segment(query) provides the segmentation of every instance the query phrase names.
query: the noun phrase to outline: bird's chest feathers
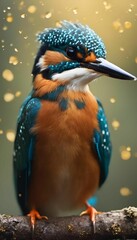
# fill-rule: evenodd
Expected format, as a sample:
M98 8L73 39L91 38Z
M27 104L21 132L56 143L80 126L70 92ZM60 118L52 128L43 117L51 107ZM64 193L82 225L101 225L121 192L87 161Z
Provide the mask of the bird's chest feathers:
M89 91L87 92L74 91L66 89L63 85L54 86L55 83L51 81L51 85L49 85L49 91L42 95L42 90L44 93L44 89L48 89L44 85L46 81L41 80L41 87L37 88L36 95L41 98L41 108L38 114L36 123L33 130L37 136L37 142L41 147L41 152L45 151L45 155L51 155L51 148L60 155L63 156L63 151L67 156L72 155L79 151L83 151L84 144L90 146L94 130L98 128L97 114L98 110L98 106L97 102L95 98Z
M50 95L44 95L41 101L41 108L38 114L35 126L32 130L36 135L36 146L34 166L34 171L35 179L37 178L42 182L38 185L38 189L42 186L46 186L43 188L52 188L52 193L60 195L63 188L65 198L68 198L67 195L71 196L71 192L76 191L81 188L84 189L84 185L87 185L85 196L92 192L92 185L90 180L91 174L93 179L95 174L95 179L93 189L98 186L99 173L98 164L91 153L92 149L92 145L91 142L94 130L99 128L98 127L97 117L98 107L96 100L92 94L72 91L64 91L60 90L60 93L54 92L54 98L56 94L56 101L53 97L49 100ZM96 174L95 168L98 173ZM51 92L47 93L51 95ZM81 187L79 189L79 183Z
M45 142L47 138L52 140L57 141L58 138L58 143L63 140L67 141L67 138L75 139L76 136L79 136L80 139L86 140L91 139L94 130L98 128L97 114L98 110L98 106L95 97L90 93L86 93L71 91L63 91L63 86L59 86L56 90L48 93L43 96L41 101L42 105L38 115L36 125L33 129L36 129L37 135L42 138L42 141Z
M38 74L35 79L34 84L34 96L40 98L42 101L42 107L41 109L38 117L40 120L45 122L45 117L47 120L47 116L54 118L57 123L60 118L62 123L64 119L69 118L73 120L73 117L76 121L77 117L81 116L79 120L82 124L83 118L86 122L90 117L90 123L94 123L93 119L96 119L96 117L98 109L98 105L95 98L91 93L88 88L84 88L87 90L85 91L78 91L72 90L67 88L67 83L64 81L61 82L57 80L57 81L48 80L43 78L41 74ZM96 128L97 124L95 124L96 126L92 126ZM55 110L56 108L56 112L52 111ZM41 117L44 116L43 118Z

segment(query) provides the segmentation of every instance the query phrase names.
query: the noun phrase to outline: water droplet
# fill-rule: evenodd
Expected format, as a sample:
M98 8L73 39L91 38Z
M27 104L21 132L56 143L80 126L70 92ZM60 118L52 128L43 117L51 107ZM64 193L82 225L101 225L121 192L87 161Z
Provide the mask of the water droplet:
M132 12L132 8L130 8L129 7L128 12Z
M21 17L23 20L26 16L26 14L24 12L22 15L21 13Z
M27 38L28 40L28 36L24 36L25 41Z
M18 52L18 49L16 48L13 50L16 52Z
M76 16L78 13L78 12L76 8L74 10L73 8L73 12Z
M51 19L52 13L51 12L47 12L45 15L45 18L49 19L50 17Z

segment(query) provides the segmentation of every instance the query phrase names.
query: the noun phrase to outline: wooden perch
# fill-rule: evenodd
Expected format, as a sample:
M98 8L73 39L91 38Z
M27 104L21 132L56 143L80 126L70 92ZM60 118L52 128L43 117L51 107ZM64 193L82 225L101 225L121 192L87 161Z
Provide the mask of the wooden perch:
M92 223L89 219L89 216L77 217L79 216L72 217L68 217L50 218L48 221L44 220L37 220L35 228L33 233L30 224L29 217L21 217L23 216L17 217L4 215L0 215L0 240L29 240L33 239L38 240L88 240L109 239L137 239L137 208L133 207L131 207L118 210L104 213L96 215L96 220L94 228Z

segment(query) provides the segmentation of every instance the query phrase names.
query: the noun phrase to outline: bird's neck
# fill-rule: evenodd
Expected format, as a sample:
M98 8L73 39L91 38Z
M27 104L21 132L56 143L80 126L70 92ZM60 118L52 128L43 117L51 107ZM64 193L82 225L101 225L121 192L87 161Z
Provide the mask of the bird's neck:
M41 100L54 101L58 101L59 105L62 110L66 110L68 105L69 106L72 102L78 109L82 109L85 108L85 105L88 100L92 98L92 100L93 102L95 98L94 97L91 93L87 87L87 91L83 91L76 89L68 88L68 86L65 82L59 81L58 80L54 81L46 79L43 78L41 74L38 74L34 80L33 84L34 90L34 96L43 99Z

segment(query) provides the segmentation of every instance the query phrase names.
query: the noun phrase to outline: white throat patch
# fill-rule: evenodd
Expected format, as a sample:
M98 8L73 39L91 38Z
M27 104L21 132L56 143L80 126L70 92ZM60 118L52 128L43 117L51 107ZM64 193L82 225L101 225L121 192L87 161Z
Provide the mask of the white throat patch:
M95 72L91 69L83 68L76 68L74 69L68 70L61 73L54 74L52 77L52 80L67 81L67 88L70 89L77 91L89 91L88 83L93 80L101 76L103 74Z

